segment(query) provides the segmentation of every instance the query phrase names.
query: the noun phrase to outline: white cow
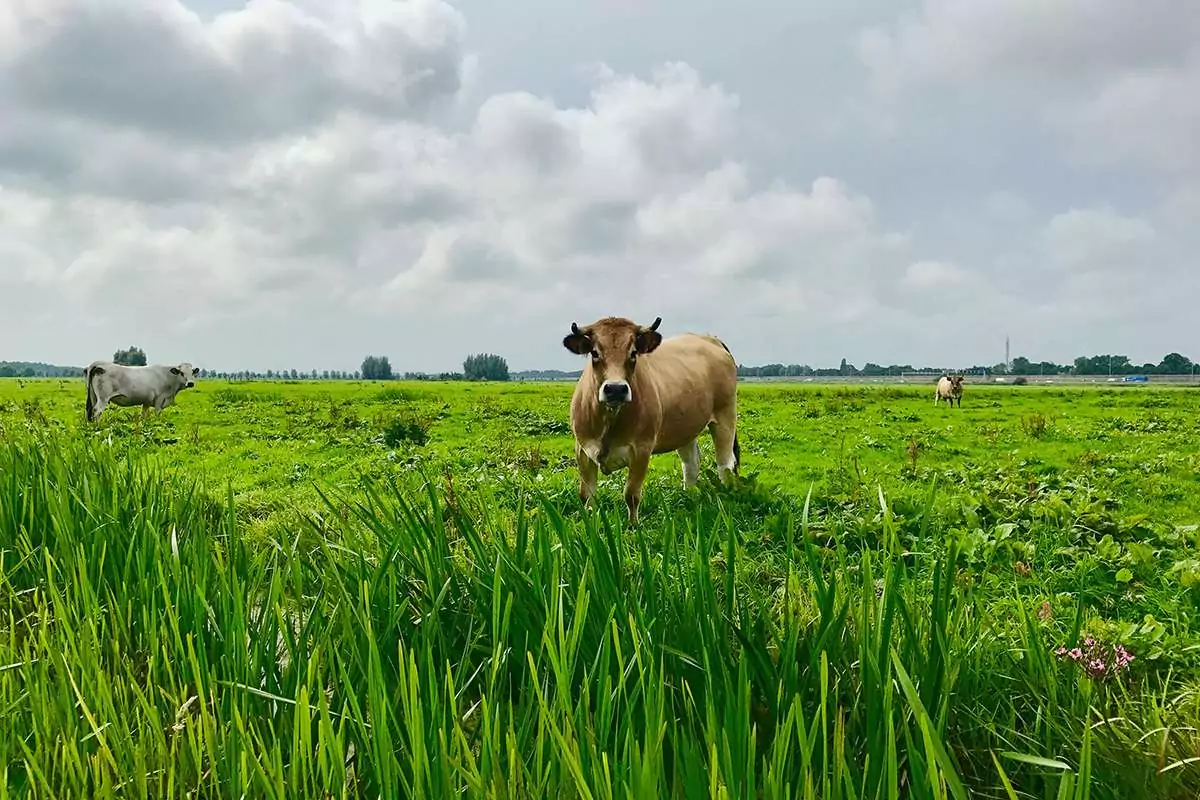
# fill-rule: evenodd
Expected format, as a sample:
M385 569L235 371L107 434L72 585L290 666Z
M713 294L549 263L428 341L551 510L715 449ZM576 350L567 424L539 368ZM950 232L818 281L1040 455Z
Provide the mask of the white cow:
M946 400L951 408L956 400L961 408L964 375L943 375L939 380L935 389L934 402L935 407L942 400Z
M87 398L86 407L88 423L98 419L110 402L119 407L143 406L143 417L153 408L160 414L165 407L174 403L176 395L184 389L193 388L200 370L187 363L171 366L154 365L146 366L127 366L108 361L96 361L85 368L84 375L87 385Z

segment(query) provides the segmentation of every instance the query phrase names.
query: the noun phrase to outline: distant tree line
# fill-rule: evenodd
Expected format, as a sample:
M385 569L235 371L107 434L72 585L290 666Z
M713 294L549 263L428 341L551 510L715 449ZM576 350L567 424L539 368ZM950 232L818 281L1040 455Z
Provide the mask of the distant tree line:
M1190 359L1176 352L1171 352L1158 363L1133 364L1127 356L1107 354L1076 358L1073 364L1059 364L1048 361L1035 362L1024 356L1013 358L1011 368L1001 362L990 366L977 365L955 369L969 374L1020 375L1122 375L1140 374L1179 375L1193 373L1195 365ZM843 359L838 368L814 368L808 365L775 363L759 366L738 365L738 377L830 377L834 376L873 377L898 376L918 372L940 373L944 368L928 366L916 369L912 364L883 366L869 361L860 369Z
M397 374L386 356L367 356L358 371L285 369L260 371L199 371L202 377L236 380L411 380L445 381L576 380L582 371L536 370L510 373L506 360L498 355L484 353L469 356L464 360L462 372L427 373L410 371ZM1118 376L1138 374L1151 375L1194 375L1196 365L1190 358L1173 351L1156 363L1134 364L1126 355L1104 354L1076 358L1072 364L1060 364L1048 361L1035 362L1024 356L1014 358L1010 369L1003 363L986 366L956 367L955 371L979 375L1055 375ZM737 365L738 377L894 377L914 373L942 373L943 367L915 367L910 364L884 366L869 361L860 369L843 358L838 367L812 367L808 365L775 363L757 366ZM67 367L38 362L0 362L0 378L75 377L82 375L82 367ZM131 365L147 364L146 352L137 346L115 352L113 362Z

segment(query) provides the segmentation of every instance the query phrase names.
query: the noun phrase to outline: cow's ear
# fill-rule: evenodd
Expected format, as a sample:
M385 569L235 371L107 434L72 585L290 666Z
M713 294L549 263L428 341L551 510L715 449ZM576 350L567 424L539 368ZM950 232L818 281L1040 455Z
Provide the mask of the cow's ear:
M178 376L183 374L182 373L178 367L171 367L170 370L171 373Z
M571 333L564 337L563 342L563 346L571 352L577 355L584 355L590 352L592 345L590 337L583 331L578 328L577 324L573 322L571 326Z
M661 317L657 317L651 326L639 328L635 340L636 351L640 354L644 355L652 352L662 343L663 336L656 330L661 323Z

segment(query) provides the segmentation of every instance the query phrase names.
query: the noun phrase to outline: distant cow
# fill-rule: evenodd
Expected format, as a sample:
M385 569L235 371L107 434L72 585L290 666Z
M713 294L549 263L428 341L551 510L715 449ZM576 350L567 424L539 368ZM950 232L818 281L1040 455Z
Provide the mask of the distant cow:
M153 408L158 414L167 406L174 403L176 395L184 389L193 388L200 370L187 363L171 366L154 365L146 366L126 366L107 361L95 361L83 371L87 386L86 410L88 423L98 419L110 402L120 407L143 406L143 417Z
M939 380L935 392L935 407L943 399L947 401L952 408L954 405L956 398L960 408L963 391L963 384L964 376L960 375L953 376L942 376Z
M625 318L605 317L581 329L572 322L571 333L563 339L564 348L589 358L573 394L570 414L580 481L579 497L587 505L597 486L597 470L607 475L628 466L625 495L630 525L635 525L644 482L652 455L675 450L682 461L684 486L695 486L699 472L699 437L707 427L714 441L719 476L723 481L740 467L740 450L736 428L737 364L725 344L713 336L685 333L665 339L657 330L661 317L647 328Z

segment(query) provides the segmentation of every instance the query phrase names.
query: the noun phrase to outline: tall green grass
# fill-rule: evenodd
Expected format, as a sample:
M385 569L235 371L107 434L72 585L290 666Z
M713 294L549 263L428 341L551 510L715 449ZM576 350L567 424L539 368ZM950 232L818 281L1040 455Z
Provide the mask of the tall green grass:
M886 498L879 496L878 540L852 554L838 544L837 527L814 536L805 508L772 534L750 529L727 509L737 495L712 490L658 528L624 532L621 516L587 513L541 494L505 500L431 480L420 487L379 482L327 499L326 508L287 538L263 540L241 529L232 495L214 494L163 464L119 457L102 441L49 433L0 444L0 728L0 797L152 797L825 798L1093 798L1196 797L1196 735L1183 724L1196 710L1195 698L1172 693L1169 678L1096 685L1053 657L1042 627L1026 614L997 620L967 587L955 539L932 528L932 489L917 542L901 546Z

